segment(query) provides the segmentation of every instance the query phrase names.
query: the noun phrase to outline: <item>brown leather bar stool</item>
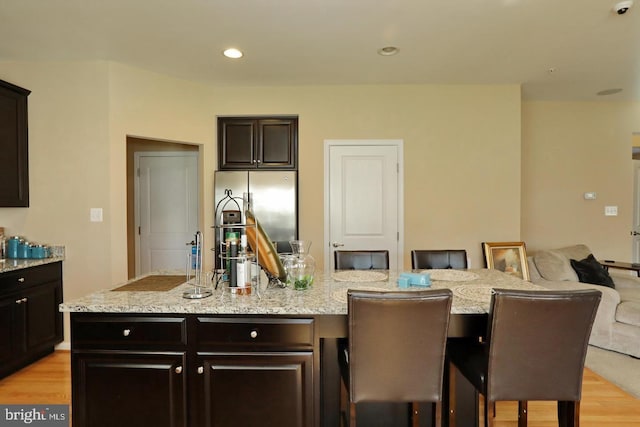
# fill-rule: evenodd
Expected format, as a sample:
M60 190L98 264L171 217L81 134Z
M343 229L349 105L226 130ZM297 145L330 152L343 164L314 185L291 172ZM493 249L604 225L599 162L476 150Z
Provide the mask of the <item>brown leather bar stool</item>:
M519 401L518 427L527 426L527 402L531 400L557 400L559 425L579 427L579 413L585 357L592 326L601 297L599 290L537 291L496 289L492 295L486 342L480 343L469 340L450 340L447 351L450 362L450 386L451 398L455 400L455 368L485 397L484 413L485 427L493 426L494 420L488 414L488 409L497 401ZM450 417L450 426L455 426L455 412Z
M348 290L348 346L339 353L341 373L345 387L340 388L343 393L348 390L348 396L341 396L344 404L348 399L350 426L356 426L356 405L360 402L412 402L412 425L418 427L419 409L418 402L433 402L433 426L442 426L442 393L444 361L452 296L450 289L408 292L388 292Z
M411 250L412 262L412 269L467 269L467 255L466 250Z
M344 270L353 269L358 270L381 269L385 270L389 268L389 250L340 250L334 252L334 264L336 270Z

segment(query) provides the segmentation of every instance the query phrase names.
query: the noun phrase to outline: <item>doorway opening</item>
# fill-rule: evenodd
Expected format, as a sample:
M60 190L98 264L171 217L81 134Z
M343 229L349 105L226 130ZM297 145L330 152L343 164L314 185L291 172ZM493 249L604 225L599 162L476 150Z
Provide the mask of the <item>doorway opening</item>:
M136 160L145 157L145 153L158 153L165 158L190 156L195 158L195 178L191 177L190 180L196 179L194 192L195 196L182 195L183 199L188 199L190 205L187 210L195 212L195 218L196 224L191 234L196 232L200 224L200 197L199 182L201 182L200 145L131 136L127 136L127 264L128 278L131 279L144 272L140 260L140 223L135 207L139 205L140 197L138 184L140 179L136 165ZM156 261L155 265L159 264L165 264L170 267L177 265L184 266L186 263L187 241L181 242L183 250L179 260L169 261L171 260ZM154 231L161 235L165 230L169 236L170 229L175 227L165 221L156 221L154 225ZM166 170L161 167L156 169L156 176L161 180L172 180ZM153 211L159 209L157 204L151 203L146 205L150 215L154 215ZM185 205L176 206L175 210L184 209ZM177 215L170 215L169 217L177 218L181 216L177 211ZM167 212L155 212L162 214ZM172 195L173 191L167 193Z

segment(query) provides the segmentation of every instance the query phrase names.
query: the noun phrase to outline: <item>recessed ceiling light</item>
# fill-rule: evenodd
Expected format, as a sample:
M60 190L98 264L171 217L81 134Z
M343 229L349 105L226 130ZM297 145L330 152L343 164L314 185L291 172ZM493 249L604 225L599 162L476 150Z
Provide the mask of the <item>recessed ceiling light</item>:
M378 49L378 54L384 56L391 56L396 54L400 51L397 47L391 46L387 46L382 48Z
M226 57L234 59L241 58L244 54L239 50L235 48L230 48L225 50L224 51L223 53Z
M619 88L611 88L613 89L608 89L597 92L598 97L599 96L603 96L616 94L622 92L623 89Z

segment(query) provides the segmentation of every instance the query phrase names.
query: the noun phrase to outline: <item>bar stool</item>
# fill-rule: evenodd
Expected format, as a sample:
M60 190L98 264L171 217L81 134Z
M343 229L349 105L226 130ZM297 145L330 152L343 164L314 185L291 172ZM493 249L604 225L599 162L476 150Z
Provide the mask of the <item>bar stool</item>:
M484 414L484 426L489 427L495 422L488 414L488 409L497 401L518 401L518 427L527 426L527 402L531 400L557 400L559 425L578 427L584 365L588 343L593 323L602 294L599 290L537 291L495 289L491 301L488 326L487 340L482 343L464 339L450 340L447 350L450 369L450 383L451 399L455 399L455 372L456 368L485 397ZM450 426L455 426L455 412L450 417Z
M389 250L338 250L334 252L334 265L336 270L345 270L352 269L359 270L380 269L385 270L389 269Z
M452 298L452 292L447 289L409 292L387 292L356 290L348 290L348 347L339 352L341 374L345 387L341 388L343 394L348 391L348 396L342 396L343 410L348 399L350 426L356 426L356 407L358 402L412 402L412 426L418 426L419 410L418 402L433 402L433 426L442 426L442 388L445 352Z
M411 250L412 262L412 269L467 269L467 255L466 250Z

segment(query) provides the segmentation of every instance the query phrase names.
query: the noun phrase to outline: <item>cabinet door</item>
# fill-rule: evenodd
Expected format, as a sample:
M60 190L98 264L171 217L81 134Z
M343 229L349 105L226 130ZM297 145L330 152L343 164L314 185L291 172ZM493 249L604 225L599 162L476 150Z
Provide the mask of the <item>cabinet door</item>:
M16 331L15 323L15 316L20 313L15 298L0 299L0 376L4 376L7 367L22 353L19 340L20 331Z
M218 121L218 146L219 170L238 170L255 169L257 165L256 152L255 152L257 133L257 121L253 119L242 119L220 118Z
M204 421L198 424L209 427L250 427L254 426L269 427L306 427L313 426L313 361L312 352L246 353L220 354L201 356L200 392L196 394L200 396L202 408L196 412L204 415Z
M161 354L153 353L115 352L72 353L73 423L74 427L138 427L143 426L166 427L182 427L187 425L185 405L186 381L186 353Z
M295 169L297 157L297 119L263 119L258 122L257 168L280 169Z
M26 341L27 351L31 351L36 352L40 350L54 345L62 341L63 337L63 319L58 307L62 300L62 285L60 281L55 281L43 284L29 291L24 293L26 312Z
M30 91L0 80L0 151L1 155L0 172L0 207L29 207L28 144L27 125L27 97Z
M295 170L297 166L297 117L229 118L218 118L218 148L219 170L277 169Z

